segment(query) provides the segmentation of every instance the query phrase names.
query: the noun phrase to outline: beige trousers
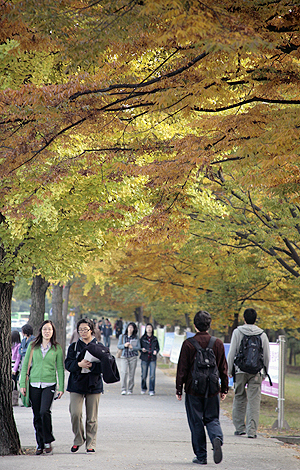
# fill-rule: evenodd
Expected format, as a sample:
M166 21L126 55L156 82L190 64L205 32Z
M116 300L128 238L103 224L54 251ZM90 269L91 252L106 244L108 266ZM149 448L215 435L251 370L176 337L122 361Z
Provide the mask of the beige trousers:
M96 448L96 439L98 424L98 409L100 394L88 394L84 395L78 393L70 392L70 404L69 409L71 417L72 429L74 436L74 445L79 446L83 445L86 440L86 449ZM82 418L82 409L84 400L85 400L86 420L86 439L84 436L84 430Z
M261 389L262 377L260 374L236 373L236 381L234 385L235 393L233 403L233 409L232 413L233 423L238 433L245 432L252 437L256 436L259 419L261 396Z

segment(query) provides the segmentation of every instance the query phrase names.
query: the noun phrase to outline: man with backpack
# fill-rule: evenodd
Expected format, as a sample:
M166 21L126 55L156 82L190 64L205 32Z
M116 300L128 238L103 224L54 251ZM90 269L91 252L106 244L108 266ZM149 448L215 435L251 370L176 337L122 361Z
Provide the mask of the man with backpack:
M244 318L245 324L236 328L233 332L228 357L228 364L229 376L234 376L234 388L235 394L233 404L232 418L236 430L234 434L239 436L247 434L248 438L256 438L259 418L261 395L261 384L268 371L270 355L269 341L265 332L255 324L257 317L256 311L252 308L247 308L244 312Z
M228 389L228 371L223 342L219 339L210 336L208 332L211 324L211 315L205 311L198 311L193 319L196 332L195 337L187 339L183 342L177 367L176 384L176 398L180 401L182 400L183 386L185 387L185 404L188 422L191 431L192 445L195 455L193 463L205 465L207 461L207 456L205 426L213 448L213 458L215 463L220 463L222 459L222 453L223 435L219 420L220 398L225 399Z

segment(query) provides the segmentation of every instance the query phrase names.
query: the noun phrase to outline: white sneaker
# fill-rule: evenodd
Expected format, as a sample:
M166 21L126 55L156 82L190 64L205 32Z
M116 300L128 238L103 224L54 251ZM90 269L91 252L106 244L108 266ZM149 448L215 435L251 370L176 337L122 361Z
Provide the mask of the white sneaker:
M154 396L155 394L155 392L151 391L149 393L150 396Z
M126 395L126 391L124 389L121 393L121 395Z
M132 391L128 391L127 394L127 395L131 395L133 392Z
M142 390L141 393L143 395L147 392Z

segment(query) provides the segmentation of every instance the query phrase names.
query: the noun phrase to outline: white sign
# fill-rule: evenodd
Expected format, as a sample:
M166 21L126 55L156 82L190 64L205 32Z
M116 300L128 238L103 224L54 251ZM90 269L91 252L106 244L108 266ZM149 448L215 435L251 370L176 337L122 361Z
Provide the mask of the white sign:
M267 376L262 383L261 392L262 394L278 398L279 388L279 343L270 343L270 359L269 368L268 372L272 381L273 385L271 387Z

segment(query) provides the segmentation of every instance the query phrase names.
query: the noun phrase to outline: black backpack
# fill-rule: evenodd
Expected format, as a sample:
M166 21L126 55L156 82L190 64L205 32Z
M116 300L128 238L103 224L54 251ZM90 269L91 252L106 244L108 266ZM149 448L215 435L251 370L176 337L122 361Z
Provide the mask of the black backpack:
M252 336L244 335L241 341L238 353L234 360L234 364L242 371L251 374L256 374L261 371L264 367L263 354L263 350L261 336L262 332L261 334Z
M194 337L188 339L197 350L196 355L194 361L194 367L192 373L192 389L198 394L206 397L209 395L214 395L219 392L220 388L219 381L219 373L214 352L212 348L217 338L212 336L206 348L202 348L198 342Z

